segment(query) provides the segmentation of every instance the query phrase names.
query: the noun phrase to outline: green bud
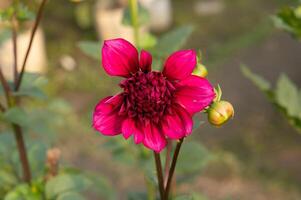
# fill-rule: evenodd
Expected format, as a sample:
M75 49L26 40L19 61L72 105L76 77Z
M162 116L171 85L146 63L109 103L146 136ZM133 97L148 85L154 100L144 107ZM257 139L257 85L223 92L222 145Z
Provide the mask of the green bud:
M208 71L206 67L202 64L197 64L197 65L192 74L200 77L204 77L203 78L207 76L208 75Z
M234 109L231 103L230 103L226 101L217 101L219 102L214 102L209 108L207 112L208 112L208 120L212 125L216 126L220 126L227 122L229 119L233 118L234 114Z

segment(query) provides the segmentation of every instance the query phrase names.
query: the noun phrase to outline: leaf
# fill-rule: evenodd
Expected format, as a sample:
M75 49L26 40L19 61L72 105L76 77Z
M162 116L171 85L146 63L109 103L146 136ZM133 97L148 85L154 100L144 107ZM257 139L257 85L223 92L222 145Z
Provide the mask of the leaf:
M8 193L4 198L4 200L39 200L43 199L42 196L42 194L34 188L29 186L30 185L25 184L21 184L19 185Z
M247 66L243 65L241 65L241 70L244 76L253 82L253 84L261 90L261 91L268 92L270 91L271 87L270 83L260 76L252 72L251 71Z
M45 169L46 151L47 148L46 145L41 142L37 143L36 142L32 142L32 144L28 145L28 157L33 175L35 177L39 177L37 176L42 175Z
M178 160L177 169L177 173L181 175L186 175L194 173L205 167L210 157L210 155L207 149L201 144L197 142L188 142L183 144Z
M153 35L149 33L146 33L142 34L139 38L139 45L141 46L138 46L142 49L150 49L154 47L157 43L157 38Z
M152 51L153 55L155 55L161 57L165 57L170 54L182 47L185 43L191 34L193 30L193 27L191 26L183 26L176 29L165 34L158 40L157 44Z
M13 93L14 96L24 96L31 97L43 100L47 99L47 95L40 89L36 87L31 88L21 89L18 91Z
M18 96L24 96L31 97L39 99L44 100L48 97L47 96L43 91L44 90L40 89L48 83L48 79L45 78L45 77L35 73L25 73L23 78L21 86L19 90L19 91L13 93L13 95Z
M75 175L64 174L57 176L47 182L45 188L46 197L50 199L55 198L62 194L66 192L77 191L82 191L86 189L91 185L91 181L81 175Z
M301 117L301 99L299 95L298 88L291 81L286 75L282 74L279 79L278 78L277 85L275 91L275 97L276 103L286 109L289 116L297 117Z
M299 12L300 7L294 8L286 6L279 10L279 11L275 17L274 15L272 19L273 19L275 26L286 31L290 33L295 37L300 39L301 37L301 25L300 10Z
M69 192L59 195L57 199L55 200L85 200L85 198L81 195L79 193L73 192Z
M91 191L93 191L98 194L104 197L106 198L104 199L111 200L116 199L116 197L115 193L116 193L109 183L107 179L104 177L94 173L85 173L85 177L86 176L90 179L93 184L93 187L90 188Z
M165 34L157 40L157 45L151 49L150 50L153 56L153 63L152 65L154 70L161 70L162 65L162 61L167 58L170 54L178 50L183 46L191 34L193 30L193 26L182 26Z
M9 109L4 113L4 115L3 116L5 120L11 123L17 124L21 126L27 126L29 124L29 120L27 115L26 113L22 108L18 107L14 107Z
M100 42L94 41L82 41L78 43L78 47L80 48L82 52L88 56L97 60L100 60L101 58L101 46L102 46Z
M0 168L0 185L5 186L10 186L14 185L18 183L18 181L15 175L13 175L13 173L6 170L1 170Z
M17 12L17 16L18 20L22 21L33 20L35 17L35 13L29 10L29 8L25 5L21 3L18 4Z

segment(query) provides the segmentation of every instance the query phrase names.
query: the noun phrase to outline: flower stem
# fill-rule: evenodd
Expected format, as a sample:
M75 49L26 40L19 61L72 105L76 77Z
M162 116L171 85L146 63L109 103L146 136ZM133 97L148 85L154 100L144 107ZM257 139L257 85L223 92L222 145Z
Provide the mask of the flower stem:
M134 35L134 42L137 47L139 47L139 31L138 14L138 4L137 0L129 0L130 5L131 21L133 27Z
M46 4L47 0L43 0L39 7L37 16L32 30L30 40L25 56L22 66L21 71L17 79L15 86L15 91L18 91L21 85L22 80L24 72L25 72L25 68L28 58L32 45L34 38L36 32L39 24L41 20L45 4Z
M5 98L7 102L8 108L11 104L10 93L10 88L7 81L6 80L2 71L1 65L0 67L0 81L4 91Z
M18 70L17 66L18 68L17 57L18 59L17 52L17 32L18 22L16 18L16 10L15 12L12 19L12 40L13 46L14 62L14 67L13 71L14 83L16 84L18 76Z
M184 139L182 137L182 140L181 138L177 144L173 157L171 165L169 172L169 174L165 190L165 199L168 200L171 186L172 181L176 165L178 157L181 147L182 144Z
M164 187L166 187L167 183L167 181L169 174L170 165L171 157L170 157L173 145L172 146L172 142L171 140L167 140L166 156L164 171Z
M154 152L154 155L156 166L157 175L159 188L160 195L160 199L163 200L165 200L164 189L164 183L163 176L162 165L160 155L159 153Z
M26 149L24 141L23 134L21 127L19 125L13 124L13 128L16 140L19 153L20 160L22 164L23 174L23 180L28 183L30 184L31 180L31 173L29 163L28 161Z

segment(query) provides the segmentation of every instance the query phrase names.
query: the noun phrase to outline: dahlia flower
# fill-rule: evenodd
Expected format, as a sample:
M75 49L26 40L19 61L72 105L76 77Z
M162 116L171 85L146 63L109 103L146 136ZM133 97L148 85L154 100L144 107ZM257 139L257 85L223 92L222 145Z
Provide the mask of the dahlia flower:
M105 40L102 50L102 65L105 71L111 76L119 76L124 78L119 85L123 91L118 94L104 98L96 106L93 115L93 127L102 134L108 136L113 136L121 134L127 139L132 136L136 144L142 143L146 147L159 153L166 145L167 139L178 140L191 134L193 125L192 117L196 113L201 111L211 103L215 97L214 89L206 79L193 75L192 72L196 65L196 52L193 50L181 50L174 53L167 58L162 72L156 71L152 71L152 57L149 52L142 50L139 57L137 49L130 43L123 39Z

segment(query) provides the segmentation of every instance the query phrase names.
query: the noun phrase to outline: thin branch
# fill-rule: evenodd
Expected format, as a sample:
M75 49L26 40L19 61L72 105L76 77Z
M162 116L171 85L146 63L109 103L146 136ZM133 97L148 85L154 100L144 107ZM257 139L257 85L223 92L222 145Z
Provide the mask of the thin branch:
M43 0L41 4L40 5L36 19L33 27L31 35L30 40L25 56L22 66L21 71L18 77L17 81L15 85L15 91L18 91L20 87L25 70L25 68L28 58L32 45L34 38L36 32L39 24L41 20L45 4L46 4L47 0Z
M12 38L13 46L14 62L14 68L13 72L14 82L15 85L17 83L18 73L17 53L17 28L18 24L16 23L18 23L16 19L16 14L14 14L12 21Z
M20 159L22 164L23 176L23 180L28 183L30 184L31 180L31 173L29 163L28 161L26 149L24 141L23 134L21 127L19 125L13 124L13 128L16 140L19 153Z
M168 175L169 177L169 172L171 157L172 146L172 142L171 140L167 140L166 156L164 171L164 187L166 187L167 183Z
M154 151L154 155L156 166L157 175L159 188L160 195L160 199L163 200L165 200L164 189L164 185L163 174L161 161L160 154L159 154L155 152Z
M167 184L165 190L165 199L168 199L169 198L169 194L172 181L176 165L178 157L181 147L182 144L184 139L182 139L184 138L180 139L176 147L173 157L170 170L169 173Z
M10 88L7 81L6 80L2 71L1 65L0 67L0 81L4 91L5 96L7 103L7 104L9 107L11 103L10 100Z

